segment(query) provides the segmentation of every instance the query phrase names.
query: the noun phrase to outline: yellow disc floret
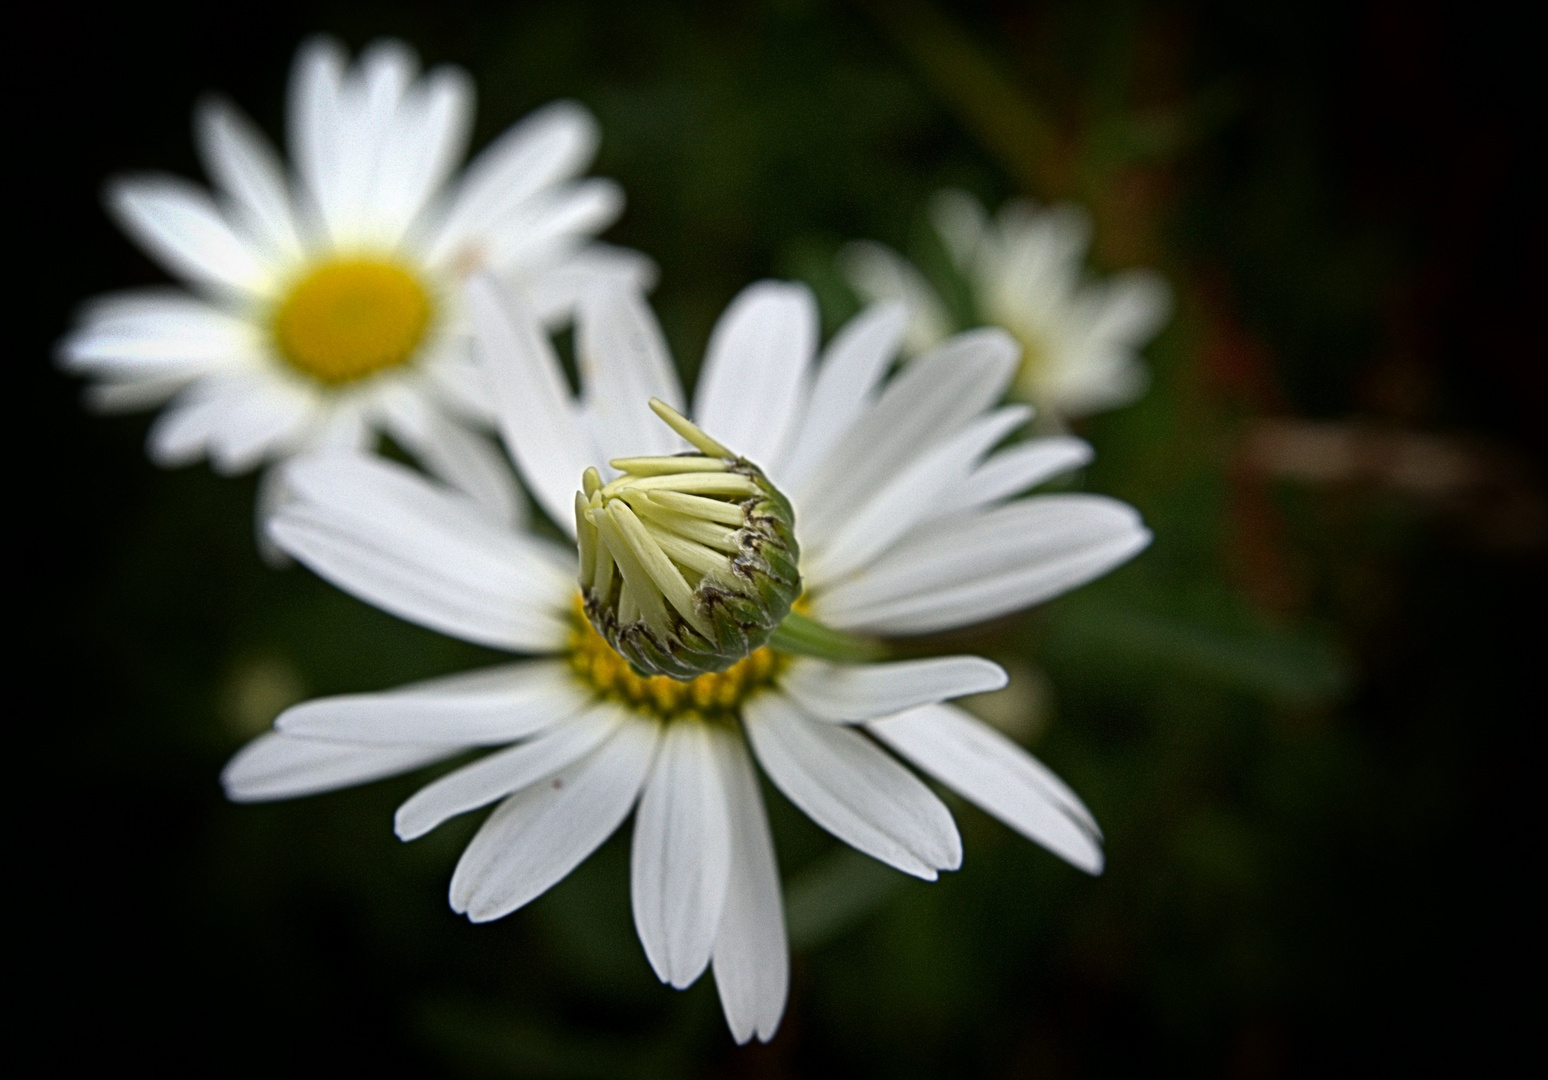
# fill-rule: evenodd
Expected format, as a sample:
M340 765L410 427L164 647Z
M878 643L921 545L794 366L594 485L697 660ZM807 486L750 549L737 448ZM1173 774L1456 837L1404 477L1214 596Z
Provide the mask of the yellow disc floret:
M421 342L432 314L429 294L417 278L394 262L369 259L345 259L321 264L299 280L278 307L273 325L280 352L294 367L323 382L340 385L408 361Z
M705 719L729 719L752 692L771 683L786 663L785 657L763 646L723 671L681 680L666 675L642 676L590 625L577 599L577 613L569 644L569 661L578 678L597 693L666 720L693 715Z

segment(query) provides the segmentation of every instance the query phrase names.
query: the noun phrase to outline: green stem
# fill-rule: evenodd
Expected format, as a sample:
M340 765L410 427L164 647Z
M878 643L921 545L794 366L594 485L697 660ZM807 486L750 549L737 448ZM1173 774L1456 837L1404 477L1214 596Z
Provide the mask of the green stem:
M886 655L885 647L879 642L831 628L792 610L770 638L768 644L777 651L841 662L862 662L878 660Z

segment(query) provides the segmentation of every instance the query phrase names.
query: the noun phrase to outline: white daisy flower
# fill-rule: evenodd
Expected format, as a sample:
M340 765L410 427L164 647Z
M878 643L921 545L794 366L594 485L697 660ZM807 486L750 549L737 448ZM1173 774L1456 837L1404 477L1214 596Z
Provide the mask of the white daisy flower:
M1044 600L1098 576L1142 550L1150 536L1131 507L1093 494L1012 497L1090 458L1086 444L1063 436L990 450L1029 416L1026 406L993 409L1016 371L1017 345L997 328L960 334L887 380L907 319L900 305L877 306L847 325L815 364L818 318L805 287L765 282L743 291L714 329L693 407L701 429L678 415L685 401L656 321L637 291L601 290L583 299L577 344L584 393L574 398L538 320L483 280L469 294L502 434L538 504L578 542L578 553L486 517L472 500L387 461L358 456L305 459L287 468L294 495L269 524L285 551L345 589L401 617L482 644L545 657L378 693L320 699L293 708L232 760L223 779L233 800L285 799L401 773L478 748L499 748L430 782L397 811L397 835L415 839L455 815L497 804L461 857L450 884L451 907L478 922L508 915L559 881L634 812L631 904L647 958L662 981L686 988L711 964L730 1028L737 1041L772 1038L787 1000L788 958L778 869L753 762L811 819L857 849L924 880L961 864L962 844L948 809L906 761L1083 870L1102 870L1101 833L1087 808L1052 772L1014 743L947 701L1005 685L999 666L971 655L887 662L858 661L881 635L921 634L980 621ZM753 614L740 622L749 638L717 657L720 604L762 604L776 613L804 594L771 637ZM706 674L642 676L608 640L654 664L693 659Z
M106 410L132 409L169 403L149 433L149 453L161 465L178 465L207 455L216 469L229 474L318 447L365 447L384 431L434 472L511 516L520 504L499 454L464 424L490 419L481 379L472 363L461 285L474 270L494 271L544 317L567 316L585 282L610 274L639 279L654 272L642 255L589 242L622 211L622 193L610 180L575 180L595 154L599 131L590 113L574 102L553 103L511 128L454 179L467 147L473 108L473 84L460 68L440 67L420 77L415 55L399 41L377 42L353 66L337 43L317 38L300 47L293 70L288 105L292 176L253 124L225 101L207 101L196 112L197 142L216 194L176 177L157 175L116 179L107 190L108 206L125 230L189 288L126 291L91 301L60 348L67 369L97 378L87 400Z
M980 204L965 192L950 190L938 193L931 205L931 219L958 271L964 276L978 320L1010 330L1022 346L1022 362L1011 393L1035 405L1044 419L1054 424L1127 404L1142 395L1150 378L1138 352L1156 335L1170 314L1171 293L1163 278L1148 270L1128 270L1096 283L1085 278L1084 261L1090 242L1091 223L1084 211L1068 203L1039 211L1028 201L1013 200L1003 205L997 220L991 222ZM943 340L954 328L946 304L915 265L889 247L869 240L849 244L840 252L840 266L852 287L866 301L899 300L910 308L909 352L923 352Z

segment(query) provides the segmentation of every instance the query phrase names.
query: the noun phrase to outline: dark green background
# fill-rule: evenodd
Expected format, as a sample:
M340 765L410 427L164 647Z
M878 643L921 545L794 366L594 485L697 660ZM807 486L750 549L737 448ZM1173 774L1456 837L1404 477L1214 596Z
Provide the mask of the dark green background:
M23 690L11 706L12 880L22 1043L46 1071L137 1062L172 1072L448 1076L1274 1076L1366 1071L1491 1073L1535 1022L1528 875L1539 851L1531 732L1541 723L1544 377L1541 337L1543 226L1526 160L1540 129L1527 33L1484 4L856 4L802 0L731 6L640 4L322 4L197 11L33 5L7 46L13 78L13 259L14 478L24 492L12 568ZM805 277L818 289L830 329L854 308L831 266L842 240L874 236L942 268L922 219L929 193L957 183L995 204L1014 193L1081 199L1097 213L1096 268L1157 265L1177 287L1179 314L1149 352L1157 384L1145 401L1082 426L1100 454L1079 484L1137 504L1158 538L1131 567L1037 612L949 642L1046 670L1056 702L1034 748L1087 798L1109 835L1107 875L1089 880L958 801L966 866L929 886L848 856L776 797L772 804L797 941L790 1007L772 1046L732 1047L709 978L682 995L654 983L628 920L624 834L528 911L476 928L448 911L444 888L472 820L403 846L389 823L412 778L273 807L227 806L215 777L253 724L233 700L254 671L280 671L307 694L381 688L492 657L372 611L299 570L269 571L253 555L252 483L144 461L145 417L92 419L49 357L79 298L162 277L99 212L100 181L120 168L196 173L188 113L198 92L220 88L277 133L288 61L301 36L321 28L358 46L389 32L477 77L479 144L538 103L572 95L596 111L606 134L598 170L624 183L630 210L609 236L659 260L658 311L690 378L714 317L741 286L764 274ZM1321 486L1272 479L1251 465L1248 437L1262 416L1360 422L1362 431L1435 433L1479 464L1475 485L1425 498L1380 471Z

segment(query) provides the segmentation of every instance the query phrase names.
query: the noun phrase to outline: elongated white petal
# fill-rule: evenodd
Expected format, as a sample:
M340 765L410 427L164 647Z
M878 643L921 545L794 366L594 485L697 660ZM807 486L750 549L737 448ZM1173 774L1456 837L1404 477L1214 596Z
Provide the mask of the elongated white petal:
M428 255L435 263L455 259L461 247L477 237L521 203L548 187L578 174L593 158L601 134L591 113L574 101L557 101L534 112L500 136L472 162L459 186Z
M166 467L186 464L209 452L217 468L229 474L248 470L271 452L288 446L297 436L310 411L307 399L291 387L250 376L209 376L191 385L157 418L148 435L147 446L151 459Z
M573 497L585 469L595 464L589 440L579 422L572 399L552 347L541 329L519 303L501 295L492 280L482 276L469 282L467 293L475 329L478 356L489 381L505 443L535 499L554 522L573 536Z
M1104 864L1100 832L1089 810L1074 793L1043 764L1005 736L960 709L944 705L930 705L867 724L868 729L891 748L975 804L1075 866L1092 874L1100 874Z
M682 990L693 983L708 965L725 902L731 860L729 812L716 742L733 738L729 733L699 722L679 721L667 726L637 812L631 852L631 895L635 924L651 966L662 981Z
M271 520L268 533L288 553L337 585L396 615L472 641L520 651L548 652L562 643L568 630L565 608L574 585L559 556L538 539L499 528L467 498L435 487L399 465L361 455L336 455L292 463L285 477L294 497Z
M265 246L272 255L282 258L294 258L300 255L301 243L282 166L273 148L246 116L224 99L209 99L202 103L195 116L198 141L206 169L232 203L236 218L248 234Z
M389 229L385 238L397 241L421 213L466 152L471 127L474 91L471 79L459 68L445 65L427 74L425 78L408 90L386 131L374 180L370 209Z
M625 202L623 190L613 181L601 178L591 178L564 185L530 200L491 226L482 236L484 263L502 276L511 277L542 270L565 257L596 233L610 225L622 212Z
M107 195L108 206L123 228L168 269L194 285L229 293L267 294L272 284L272 272L262 252L236 234L204 191L185 181L171 177L153 176L119 179L110 185Z
M1002 396L1014 372L1020 347L1003 331L990 328L961 333L910 364L886 386L874 407L867 411L816 468L802 491L806 499L798 509L797 528L802 545L820 547L847 521L853 509L903 466L967 423Z
M450 886L450 907L477 923L493 920L517 910L566 876L615 830L633 806L653 760L659 729L657 724L631 718L599 749L558 773L505 799L484 823L460 858Z
M890 715L916 706L1000 689L1007 684L1007 675L999 665L977 656L957 656L872 664L836 664L809 658L795 659L780 680L781 688L807 715L818 719L836 722L854 722Z
M477 501L495 521L518 526L525 524L525 503L517 479L504 457L488 439L451 418L427 400L423 394L400 384L379 394L377 404L385 414L387 428L394 440L416 457L426 470Z
M973 421L901 469L852 511L851 516L803 561L802 574L814 590L841 579L871 561L923 521L934 516L934 509L953 487L962 485L985 451L1030 417L1032 411L1023 405L1001 409Z
M986 620L1048 599L1105 573L1142 551L1151 537L1132 508L1118 501L1095 495L1074 494L1038 496L924 527L850 579L814 597L813 616L838 628L896 634L925 633Z
M807 376L816 345L818 329L816 303L806 286L768 281L746 287L721 316L711 336L695 394L694 421L713 437L729 441L741 455L777 476L783 451L794 437L805 397Z
M345 134L340 129L340 98L346 61L343 49L332 39L312 37L299 48L291 72L287 109L289 147L304 194L310 199L308 232L325 232L330 218L336 219L343 213L340 162Z
M731 834L731 865L725 903L712 955L714 977L727 1021L735 1040L741 1045L755 1036L768 1043L779 1026L788 996L789 960L779 872L761 793L746 747L739 738L727 738L715 743L726 788Z
M457 753L460 748L443 746L366 746L293 737L269 732L256 738L236 754L222 772L221 781L228 798L237 802L258 802L291 798L340 789L417 769Z
M582 711L591 699L576 681L564 660L515 663L409 685L387 692L341 695L311 700L286 710L275 722L276 729L295 736L379 745L410 744L495 745L530 736Z
M577 328L577 359L588 412L603 461L621 457L668 455L687 449L686 444L655 416L648 405L651 398L659 398L681 412L684 398L658 323L640 293L620 282L613 287L597 287L582 299Z
M484 757L429 784L404 803L395 814L395 830L400 839L408 841L422 836L452 817L486 805L555 774L592 751L626 720L616 705L604 704L554 725L535 738Z
M908 322L907 307L899 302L874 304L844 326L826 348L800 427L798 437L778 472L770 477L799 503L803 481L875 399L875 390L896 355Z
M941 518L990 505L1020 493L1049 479L1089 463L1095 457L1090 444L1068 435L1037 439L1009 447L992 455L962 483L949 488L930 517Z
M581 298L596 288L629 288L643 293L652 289L658 277L658 270L654 262L642 253L602 243L590 243L559 261L528 274L519 275L517 287L534 315L542 324L551 328L568 321L579 306Z
M914 876L933 881L941 869L956 869L961 864L961 841L949 811L922 781L864 736L850 728L809 719L779 693L767 693L750 700L743 709L745 727L760 764L783 793L819 825L858 850Z
M60 363L68 370L101 374L119 379L168 377L172 375L257 366L261 361L263 347L252 324L189 295L161 290L137 290L105 297L87 306L77 327L60 343Z

